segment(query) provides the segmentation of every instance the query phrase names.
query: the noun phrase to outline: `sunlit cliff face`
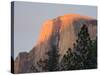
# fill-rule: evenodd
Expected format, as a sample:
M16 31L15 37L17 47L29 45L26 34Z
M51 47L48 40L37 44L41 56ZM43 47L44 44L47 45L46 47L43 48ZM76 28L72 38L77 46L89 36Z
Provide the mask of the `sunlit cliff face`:
M38 43L42 42L48 39L51 35L53 31L53 21L51 20L49 20L44 23L42 28L40 34L38 41Z
M57 43L57 45L59 49L59 52L62 56L66 51L67 50L69 49L67 48L72 48L74 43L76 42L76 37L77 39L76 34L76 32L78 32L82 24L88 24L87 22L90 20L92 20L92 18L87 16L82 16L78 14L65 14L65 15L57 17L57 18L50 20L49 20L44 23L42 28L41 29L40 35L38 40L38 44L45 42L47 42L47 41L51 39L49 38L54 38L53 36L55 36L55 38L57 37L57 39L52 40L54 41L52 42ZM46 50L41 50L43 51L37 51L36 55L37 54L39 53L37 52L41 52L41 57L43 53L43 56L45 51ZM51 43L48 43L45 45L49 45ZM92 32L94 31L92 30L91 30ZM76 25L75 23L76 21ZM80 26L77 26L78 25Z
M67 28L67 30L71 30L68 28L71 26L73 22L78 20L81 19L87 19L88 20L92 18L86 16L82 16L78 14L67 14L63 16L60 16L59 18L61 24L59 25L61 25L60 28L61 33L63 31L65 31L63 30ZM46 40L52 35L53 31L53 27L55 27L54 25L55 25L54 21L55 23L55 19L51 19L53 20L49 20L44 23L43 24L43 25L41 29L40 35L38 41L38 43L42 42ZM58 22L58 21L57 20L57 22ZM55 29L56 29L57 28L55 28Z
M90 17L84 16L82 16L78 14L65 14L67 15L57 17L57 18L44 22L40 32L39 37L37 41L37 43L29 53L27 53L25 52L20 54L15 61L14 65L15 67L15 73L24 72L32 72L34 71L30 71L30 65L31 67L33 63L35 67L41 72L45 71L41 69L42 68L38 66L37 62L41 61L39 60L44 60L48 59L48 51L53 50L52 47L52 45L56 47L59 52L60 56L60 60L59 61L61 60L64 54L65 54L68 49L69 48L73 48L73 44L75 43L77 38L77 34L78 34L83 24L84 24L88 26L88 31L90 35L90 36L91 39L95 39L97 35L97 20Z
M60 17L61 22L60 35L59 47L60 53L62 56L66 51L67 50L69 49L67 48L73 48L73 45L76 41L76 35L75 31L76 31L79 29L78 27L77 30L75 30L75 27L74 29L75 25L74 23L82 20L87 21L91 19L93 18L91 18L86 16L82 16L78 14L67 14L65 15ZM80 27L82 25L78 26ZM76 24L76 26L77 26L77 25Z

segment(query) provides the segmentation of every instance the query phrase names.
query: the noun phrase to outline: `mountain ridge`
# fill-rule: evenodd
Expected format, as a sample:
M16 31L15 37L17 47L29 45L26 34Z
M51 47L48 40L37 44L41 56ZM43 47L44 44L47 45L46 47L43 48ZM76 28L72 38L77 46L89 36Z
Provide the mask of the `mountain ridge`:
M73 48L73 45L76 41L78 33L79 32L82 25L85 24L88 26L90 36L92 39L96 38L97 34L96 36L97 28L96 30L97 24L97 20L90 17L83 16L76 14L67 14L63 16L60 16L56 18L49 20L47 20L44 24L43 22L43 27L41 29L40 35L38 39L37 43L32 49L29 53L25 52L20 53L18 56L15 60L15 65L14 63L15 67L15 73L24 72L32 72L32 70L30 70L30 67L34 64L35 67L38 68L39 71L43 71L37 64L38 61L48 59L48 57L46 53L51 50L52 45L54 45L59 49L60 59L60 61L67 50L69 48ZM24 66L25 64L26 66L26 67Z

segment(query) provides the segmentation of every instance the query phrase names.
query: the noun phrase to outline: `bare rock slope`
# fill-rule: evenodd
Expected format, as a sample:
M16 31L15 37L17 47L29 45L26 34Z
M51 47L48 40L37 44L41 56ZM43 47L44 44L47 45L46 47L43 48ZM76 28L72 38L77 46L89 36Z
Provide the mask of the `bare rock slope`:
M39 71L43 71L42 70L41 68L37 66L37 63L40 59L43 60L47 59L49 57L45 54L51 49L51 45L55 45L59 50L60 58L60 60L68 48L72 48L73 46L73 42L74 44L77 38L78 33L80 30L80 29L84 24L88 26L88 28L91 39L95 39L97 35L96 32L97 34L97 20L90 17L84 16L77 14L65 14L67 15L60 16L54 19L46 21L43 25L43 27L41 29L40 35L38 40L36 46L32 48L32 50L28 53L24 52L20 53L18 57L16 59L14 63L14 72L16 73L33 72L33 70L31 70L31 68L35 66L35 68L39 70ZM34 66L33 65L34 63Z

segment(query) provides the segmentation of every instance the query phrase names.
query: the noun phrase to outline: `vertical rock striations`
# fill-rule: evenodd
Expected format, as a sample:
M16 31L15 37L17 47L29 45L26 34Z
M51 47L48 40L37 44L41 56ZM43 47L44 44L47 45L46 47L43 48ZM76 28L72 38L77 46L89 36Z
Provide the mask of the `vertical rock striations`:
M49 52L52 48L52 45L56 46L57 50L59 50L60 58L59 62L61 60L63 55L65 54L66 50L68 50L68 48L72 48L77 38L78 33L83 24L86 24L88 28L91 39L95 39L97 35L96 32L97 34L97 20L94 19L90 17L84 16L82 16L78 14L65 14L67 15L57 17L57 18L50 20L49 20L44 23L40 33L40 35L36 45L29 53L24 52L19 54L19 55L14 62L14 68L15 66L14 71L16 73L22 73L37 72L41 72L46 71L40 66L38 66L38 63L41 59L41 62L47 59L48 59L48 54L47 56L48 50Z

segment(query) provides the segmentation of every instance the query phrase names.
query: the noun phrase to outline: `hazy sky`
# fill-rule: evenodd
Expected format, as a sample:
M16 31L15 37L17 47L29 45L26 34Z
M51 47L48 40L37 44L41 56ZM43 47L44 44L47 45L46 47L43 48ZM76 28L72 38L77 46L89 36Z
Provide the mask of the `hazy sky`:
M93 6L85 6L71 5L63 4L65 5L61 4L51 4L39 3L23 2L15 2L14 5L14 59L18 54L20 52L26 51L28 52L33 48L37 41L41 27L44 21L48 20L49 19L56 18L54 17L60 16L66 14L73 13L90 16L94 18L97 18L97 8Z

